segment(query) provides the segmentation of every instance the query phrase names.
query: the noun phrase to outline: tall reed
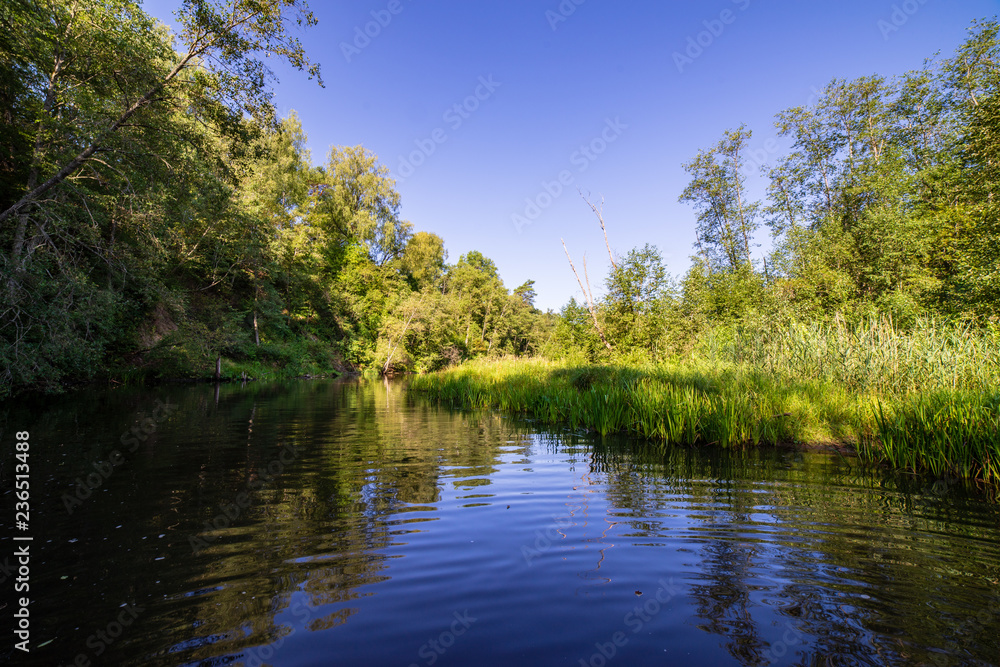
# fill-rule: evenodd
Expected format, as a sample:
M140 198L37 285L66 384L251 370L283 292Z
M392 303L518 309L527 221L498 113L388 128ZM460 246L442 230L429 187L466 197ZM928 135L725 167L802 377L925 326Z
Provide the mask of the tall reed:
M783 328L749 325L715 328L698 343L695 353L710 361L744 364L784 377L821 380L836 383L854 391L905 392L945 389L984 389L997 386L1000 375L1000 346L994 335L974 329L968 324L948 324L930 319L921 319L907 329L898 328L888 316L871 317L851 324L838 315L832 322L792 323Z
M996 337L967 327L924 321L905 331L897 328L889 318L874 318L852 325L839 318L828 324L793 324L782 330L746 327L718 328L702 339L687 358L670 364L635 366L572 366L544 360L473 361L440 373L414 377L411 387L453 407L484 408L531 415L546 422L591 429L602 434L628 432L663 443L732 447L824 441L853 444L862 457L904 469L983 480L1000 486L1000 351Z

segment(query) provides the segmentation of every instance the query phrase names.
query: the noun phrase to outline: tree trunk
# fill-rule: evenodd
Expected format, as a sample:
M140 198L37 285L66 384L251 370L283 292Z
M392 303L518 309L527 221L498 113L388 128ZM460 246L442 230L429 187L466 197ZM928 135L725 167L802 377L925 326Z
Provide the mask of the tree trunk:
M587 283L587 288L584 288L583 280L581 281L566 247L565 242L561 239L565 251L571 267L575 275L587 301L589 311L592 317L594 326L600 338L608 350L612 350L612 347L605 337L604 333L599 324L596 314L596 309L593 303L592 295L589 290L589 277ZM584 258L584 268L585 266L585 256Z
M423 299L421 298L404 325L403 329L395 346L391 349L386 362L383 367L383 375L385 375L388 369L395 351L402 341L408 327L413 318L417 313L418 309Z
M616 270L618 268L612 253L608 239L606 228L602 213L604 203L604 199L602 196L600 209L592 203L578 189L581 196L598 218L604 237L608 253L612 266Z

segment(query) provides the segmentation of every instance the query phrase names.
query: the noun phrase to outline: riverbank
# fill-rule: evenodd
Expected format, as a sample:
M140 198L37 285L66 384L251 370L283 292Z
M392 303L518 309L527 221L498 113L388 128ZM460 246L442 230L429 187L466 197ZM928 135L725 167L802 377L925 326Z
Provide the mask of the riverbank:
M411 388L453 408L492 409L512 414L522 414L549 423L593 430L601 434L628 433L666 444L726 447L786 446L813 447L818 444L852 449L864 460L883 463L902 470L975 481L995 488L1000 486L1000 392L988 389L933 389L901 392L873 389L858 392L834 381L795 377L743 364L694 362L650 365L573 365L538 359L511 361L480 361L412 379Z
M334 377L355 374L359 371L346 361L335 345L299 337L287 341L263 343L259 345L248 343L228 348L221 354L199 350L196 354L182 344L160 345L142 353L128 356L108 365L106 372L86 383L64 383L66 389L93 384L106 384L110 386L153 385L165 383L269 381ZM58 393L59 387L49 387L48 393Z

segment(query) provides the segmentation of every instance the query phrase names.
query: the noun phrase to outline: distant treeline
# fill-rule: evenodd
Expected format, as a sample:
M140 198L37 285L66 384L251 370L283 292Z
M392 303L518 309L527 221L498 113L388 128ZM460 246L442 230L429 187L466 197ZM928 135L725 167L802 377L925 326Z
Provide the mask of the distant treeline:
M1000 292L1000 80L997 21L973 22L969 37L952 57L927 60L922 68L891 79L877 75L831 82L807 104L777 113L774 138L758 146L745 126L724 132L719 141L683 165L691 179L679 200L691 204L697 215L697 241L691 269L678 280L668 273L658 249L650 244L615 259L602 298L570 301L553 341L566 353L580 352L589 360L613 358L666 359L682 355L717 328L786 332L790 323L843 320L859 323L886 317L903 329L927 317L997 333ZM749 174L760 167L768 185L766 201L753 200L746 185ZM755 241L766 227L773 240L773 249L764 259L755 259ZM779 136L792 145L787 155L776 152Z

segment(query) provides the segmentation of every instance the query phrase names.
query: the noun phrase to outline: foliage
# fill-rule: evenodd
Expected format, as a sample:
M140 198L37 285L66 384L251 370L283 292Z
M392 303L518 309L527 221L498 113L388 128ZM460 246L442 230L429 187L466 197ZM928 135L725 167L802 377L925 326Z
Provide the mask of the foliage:
M759 346L784 337L790 326L812 332L801 341L821 346L849 331L859 336L876 335L888 346L931 335L981 341L983 330L995 325L1000 297L998 202L1000 127L1000 28L995 19L973 24L969 37L953 58L928 61L922 69L891 79L876 75L850 80L834 79L808 104L778 112L774 127L790 146L760 170L766 184L767 201L756 202L747 195L747 175L759 153L752 149L753 134L744 126L724 132L720 140L683 165L691 179L679 199L694 207L697 240L690 268L676 281L667 272L658 249L648 244L612 261L603 299L599 299L588 323L587 312L573 300L564 308L547 355L596 361L667 360L713 341L739 340ZM774 239L770 253L754 259L755 235L763 221ZM976 352L972 348L955 353L968 365ZM603 331L609 343L603 348L594 341Z
M758 226L757 218L761 204L748 200L746 189L747 149L753 133L742 126L734 131L726 131L717 145L706 151L702 151L691 161L682 166L693 178L680 197L680 201L692 203L698 214L698 249L714 264L727 269L735 269L751 261L751 239Z
M386 168L364 146L332 147L324 166L311 165L304 130L294 113L277 123L268 84L273 78L263 58L278 58L319 77L290 28L316 22L303 0L185 0L178 11L177 51L167 30L131 2L15 0L0 8L0 95L4 116L0 131L0 246L6 250L0 258L0 397L28 389L57 391L69 384L101 378L210 377L221 360L224 378L327 373L349 370L413 370L435 368L474 356L537 350L547 318L534 308L530 283L514 295L504 286L494 263L476 251L449 267L443 240L400 219L400 198Z

